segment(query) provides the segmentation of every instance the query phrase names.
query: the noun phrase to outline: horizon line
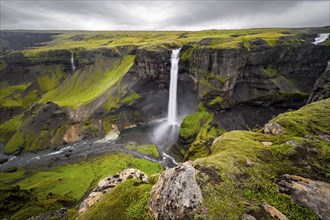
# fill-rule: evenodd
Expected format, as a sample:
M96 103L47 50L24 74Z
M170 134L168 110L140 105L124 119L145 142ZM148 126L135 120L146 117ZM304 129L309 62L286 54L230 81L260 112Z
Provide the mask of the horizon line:
M112 31L121 32L182 32L187 31L185 32L205 31L209 31L213 30L217 31L222 30L239 30L260 29L279 29L283 28L292 29L316 28L330 28L330 22L328 25L316 26L310 26L284 27L286 26L280 27L259 27L239 28L224 28L220 29L215 28L207 29L189 30L185 29L179 30L132 30L112 30L110 29L106 30L100 29L102 30L95 30L75 29L0 29L0 31L53 31L62 32L66 31L79 32L108 32Z

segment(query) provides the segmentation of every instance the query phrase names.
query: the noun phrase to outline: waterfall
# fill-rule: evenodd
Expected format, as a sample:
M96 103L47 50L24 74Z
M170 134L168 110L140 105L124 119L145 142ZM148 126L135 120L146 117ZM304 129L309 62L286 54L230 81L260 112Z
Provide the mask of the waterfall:
M72 52L71 57L71 61L72 71L75 71L76 67L74 61L74 57Z
M177 122L177 87L178 71L178 67L180 55L180 49L182 48L180 48L172 51L171 59L171 63L170 82L170 86L168 108L168 123L172 125L176 124Z
M177 93L178 75L180 52L181 48L172 50L171 61L170 83L169 90L168 113L167 118L164 118L157 122L152 134L153 143L156 145L162 157L162 163L166 168L176 166L178 163L177 159L181 160L177 155L173 155L173 153L167 148L173 146L176 142L178 138L180 126L180 118L177 114Z
M330 33L320 33L322 34L318 34L317 37L316 37L314 42L312 43L315 45L316 45L325 41L329 37Z

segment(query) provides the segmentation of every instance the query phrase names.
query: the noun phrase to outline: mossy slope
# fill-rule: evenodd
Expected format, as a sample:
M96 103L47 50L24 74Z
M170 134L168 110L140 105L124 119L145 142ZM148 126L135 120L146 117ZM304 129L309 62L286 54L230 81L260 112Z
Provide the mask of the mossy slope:
M150 196L150 192L152 185L147 183L140 182L139 180L132 179L120 184L115 188L104 196L102 197L100 201L83 215L78 219L93 219L97 220L116 219L128 219L145 220L149 220L154 219L150 212L147 204Z
M135 56L131 55L125 57L121 60L119 59L115 59L110 62L100 57L95 65L89 67L85 70L79 70L72 76L62 85L47 93L39 102L44 103L51 101L61 106L67 106L75 108L84 104L90 102L102 94L113 85L119 81L128 71L133 64Z
M322 179L326 181L330 181L329 176L330 168L329 164L330 152L330 144L324 135L329 135L330 125L326 119L330 118L330 99L326 99L306 106L296 111L282 114L272 120L282 125L285 129L284 133L277 136L267 135L260 132L238 131L227 132L213 142L211 149L211 155L207 157L195 160L194 164L210 167L219 177L216 184L210 174L200 173L199 180L203 193L205 206L208 210L209 219L239 219L246 212L250 213L259 218L263 218L260 206L263 201L274 206L291 219L317 219L317 216L309 210L293 203L289 196L279 193L275 183L276 178L280 175L288 173L315 179ZM273 146L266 146L260 142L273 142ZM293 145L289 141L295 141Z

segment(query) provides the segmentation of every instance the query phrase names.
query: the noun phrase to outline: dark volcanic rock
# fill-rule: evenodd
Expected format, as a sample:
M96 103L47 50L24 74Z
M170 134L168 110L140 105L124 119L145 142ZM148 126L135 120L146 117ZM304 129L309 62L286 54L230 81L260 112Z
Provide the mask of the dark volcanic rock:
M330 97L330 62L327 69L316 82L311 93L310 94L308 101L308 103L311 103L320 100L325 99Z

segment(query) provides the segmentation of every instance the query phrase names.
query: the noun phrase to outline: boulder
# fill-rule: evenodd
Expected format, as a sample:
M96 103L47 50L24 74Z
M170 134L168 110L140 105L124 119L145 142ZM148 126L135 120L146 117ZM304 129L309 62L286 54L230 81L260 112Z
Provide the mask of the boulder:
M289 194L296 204L312 209L317 215L321 219L329 219L330 213L329 199L330 197L330 184L326 182L312 180L298 176L286 174L280 177L279 181L277 183L280 187L280 191Z
M85 212L97 202L99 201L104 194L108 192L122 182L126 181L127 179L131 179L133 178L138 179L142 181L147 182L149 181L148 176L143 172L137 169L129 168L131 169L126 169L121 172L116 174L112 176L109 176L100 180L97 186L87 197L81 204L79 208L78 213L79 216L83 214Z
M270 123L266 124L264 128L264 132L265 134L278 135L284 132L284 129L280 124L276 123Z
M202 195L201 190L199 186L196 181L196 177L197 171L192 165L190 161L189 161L175 167L162 172L156 184L152 187L150 199L148 204L150 209L153 214L155 219L160 219L164 220L171 219L192 219L190 213L198 210L202 203Z

